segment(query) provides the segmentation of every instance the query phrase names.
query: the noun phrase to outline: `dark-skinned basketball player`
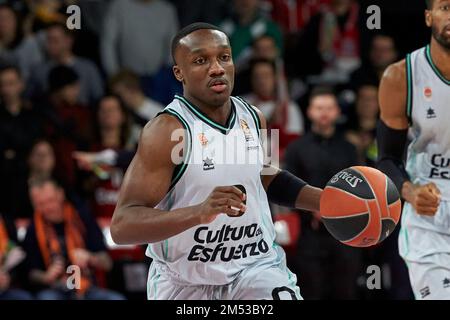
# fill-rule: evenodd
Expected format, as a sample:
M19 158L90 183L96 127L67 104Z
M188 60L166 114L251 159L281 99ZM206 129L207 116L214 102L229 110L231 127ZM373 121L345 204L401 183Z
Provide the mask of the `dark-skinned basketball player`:
M173 69L175 76L183 85L183 96L176 96L173 102L143 129L137 153L126 174L112 222L111 231L114 241L121 244L148 244L147 255L153 259L149 272L148 287L148 299L301 299L295 276L287 269L283 250L274 242L275 232L270 213L268 201L292 207L318 211L322 190L308 185L288 172L273 168L272 174L262 174L264 169L262 136L267 123L261 113L241 99L231 96L234 80L234 68L229 38L216 27L208 24L196 23L182 29L173 40L172 53L175 63ZM229 155L246 157L255 161L221 161ZM184 133L174 141L172 134L180 131ZM173 160L181 153L181 162Z
M379 94L381 113L377 136L380 152L378 167L392 178L405 201L403 210L399 244L400 254L407 263L411 283L416 299L450 299L450 107L450 0L428 0L425 13L426 25L432 29L431 43L425 47L407 55L406 59L392 65L386 71L381 81ZM406 142L409 128L412 140L408 148L406 168L403 164L402 157Z

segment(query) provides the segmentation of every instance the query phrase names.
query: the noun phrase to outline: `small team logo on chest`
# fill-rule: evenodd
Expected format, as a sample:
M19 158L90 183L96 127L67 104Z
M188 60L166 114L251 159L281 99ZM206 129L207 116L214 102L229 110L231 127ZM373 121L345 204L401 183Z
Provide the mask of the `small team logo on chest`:
M431 100L432 96L432 91L431 87L428 87L428 86L424 88L424 95L427 100Z
M208 140L205 135L204 133L200 133L199 135L198 133L198 136L200 143L203 147L207 146L208 142Z
M254 141L254 138L252 134L249 126L247 122L243 119L240 120L240 125L244 133L245 138L246 142L253 141Z

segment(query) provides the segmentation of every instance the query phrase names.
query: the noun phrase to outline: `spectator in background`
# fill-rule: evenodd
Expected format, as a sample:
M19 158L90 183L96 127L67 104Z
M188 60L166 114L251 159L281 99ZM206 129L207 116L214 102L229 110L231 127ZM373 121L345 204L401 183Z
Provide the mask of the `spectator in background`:
M301 215L301 234L299 238L297 254L291 257L292 268L296 271L302 281L302 296L306 299L357 299L356 281L361 267L361 259L359 250L341 244L332 237L321 222L319 212ZM329 179L340 170L357 164L357 156L355 147L336 131L335 124L339 116L340 110L334 93L327 89L316 88L311 94L308 110L308 116L312 124L311 131L288 146L285 155L285 168L297 176L302 177L313 186L324 188Z
M174 87L180 88L174 77L171 68L167 66L171 64L170 51L171 41L178 29L178 22L175 9L170 3L160 0L116 0L111 3L105 18L103 32L101 40L101 55L104 68L109 77L124 69L128 69L139 75L144 85L143 89L147 95L164 104L168 103L173 99Z
M221 28L229 37L231 45L233 49L233 57L236 68L239 69L246 63L251 55L252 42L263 35L269 35L274 39L279 52L281 52L283 47L282 35L279 26L275 23L262 15L260 9L260 0L234 0L234 17L225 20L220 24Z
M28 157L28 181L47 179L54 178L55 160L55 153L53 148L51 144L46 139L40 139L35 142L31 148L30 153Z
M26 36L23 33L22 25L17 13L8 5L4 4L0 4L0 64L9 64L16 65L20 68L22 76L26 81L31 73L32 66L43 61L43 53L35 37L31 35Z
M398 54L396 49L394 40L391 36L380 34L372 38L368 61L362 64L361 67L352 73L350 85L354 88L357 88L364 84L369 82L378 85L383 74L387 67L398 59Z
M378 91L378 85L372 84L367 84L357 88L357 95L355 107L355 112L356 114L350 123L354 126L347 133L347 137L350 142L354 144L357 149L359 162L368 166L374 166L377 158L376 134L376 130L379 114Z
M92 172L87 188L92 198L92 211L96 217L103 217L112 218L113 213L117 202L119 191L123 178L124 170L120 168L109 166L97 166L88 161L84 161L86 153L78 152L73 155L81 168ZM96 141L91 148L91 152L99 152L107 149L111 149L117 151L125 149L128 140L129 130L126 111L119 98L111 95L104 97L100 100L97 115L97 119L95 127L97 132Z
M307 81L314 84L330 84L334 85L341 84L348 82L350 74L360 65L360 55L359 6L357 2L353 0L331 0L330 5L312 18L307 25L299 41L295 54L291 54L288 61L289 69L294 71L290 76L297 76L307 78ZM310 76L315 74L315 78Z
M110 79L109 86L111 91L115 94L119 96L132 116L132 125L130 135L130 140L126 142L128 147L133 147L137 143L142 129L148 121L149 121L165 108L164 106L158 102L145 96L140 84L139 79L132 71L122 71Z
M6 219L0 214L0 300L31 300L32 298L31 294L16 287L18 272L20 269L22 262L25 257L24 251L17 245L16 230L13 222Z
M304 127L303 117L297 104L291 100L282 98L279 87L277 89L276 69L273 61L262 59L252 61L251 66L251 72L252 92L248 95L244 97L249 103L258 107L264 115L267 120L268 129L278 129L280 136L279 144L281 157L285 149L289 143L297 138L303 133Z
M23 99L22 94L24 90L24 81L18 68L11 66L0 68L0 175L2 179L0 186L0 193L2 196L2 201L0 201L0 210L14 218L26 216L29 209L22 200L24 194L27 194L26 160L28 152L34 140L41 135L41 127L39 119L29 102Z
M180 25L180 29L192 23L200 21L207 23L215 24L221 21L229 15L230 8L229 7L229 0L213 0L215 1L207 0L169 0L177 9L178 14L178 18Z
M329 3L331 0L266 0L265 2L269 12L271 13L272 19L282 27L283 33L287 35L297 33L302 31L304 27L315 14L318 13L322 6Z
M75 299L98 300L119 300L123 299L121 294L105 289L99 288L96 284L94 270L110 271L113 262L107 253L102 234L98 226L90 215L79 212L65 199L64 192L54 181L46 179L32 182L30 186L30 194L35 211L33 221L29 227L24 241L30 272L29 276L31 281L40 290L37 294L38 300L66 300ZM69 288L67 284L67 277L66 268L70 265L77 265L81 271L80 288Z
M27 159L28 170L24 170L27 174L27 178L24 183L24 190L20 193L19 198L14 201L21 204L22 209L20 217L27 218L33 218L33 208L29 197L28 188L30 181L54 178L55 160L55 156L53 148L49 142L43 138L39 138L34 142L29 151Z
M252 59L265 59L274 62L277 68L277 74L282 74L284 79L284 67L281 59L279 50L276 45L275 39L269 35L265 34L255 39L252 45L252 51L249 57L248 63L243 64L238 68L236 70L236 78L234 87L233 92L234 95L240 95L249 93L252 89L251 84L251 63L250 63ZM281 81L278 78L277 81Z
M77 150L88 150L93 137L93 132L92 123L93 117L90 108L84 106L79 103L79 93L80 87L78 74L68 66L59 65L54 67L49 73L48 81L49 85L49 101L42 108L46 136L54 146L56 158L56 167L55 174L65 187L71 190L74 188L79 187L80 177L76 172L76 167L72 157L72 153Z
M103 94L104 89L103 82L98 69L94 63L87 59L74 55L73 50L74 36L73 31L69 30L64 24L52 24L46 28L46 48L48 59L38 65L34 66L29 85L28 95L33 96L40 96L48 90L48 75L50 70L57 65L65 65L71 67L77 74L79 78L80 89L79 98L79 102L85 105L94 105Z
M55 23L60 23L62 24L66 22L67 17L65 13L66 5L70 0L37 0L33 1L29 1L32 17L32 28L35 32L41 29L45 29L49 25Z

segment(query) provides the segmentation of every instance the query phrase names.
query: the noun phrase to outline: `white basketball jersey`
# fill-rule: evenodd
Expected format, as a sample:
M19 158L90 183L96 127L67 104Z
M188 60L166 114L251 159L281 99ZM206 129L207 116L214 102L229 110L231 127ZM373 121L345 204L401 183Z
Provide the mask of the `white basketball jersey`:
M443 201L450 201L450 80L444 78L432 61L429 45L407 56L406 62L407 66L408 99L407 113L411 122L411 133L413 140L408 149L407 170L413 183L425 184L433 181L440 189Z
M239 98L231 97L232 111L225 126L220 125L209 118L198 108L184 98L177 96L163 111L176 116L187 130L189 137L189 143L183 164L178 165L173 176L172 185L165 198L155 207L162 210L171 210L200 204L208 197L215 187L222 186L241 185L245 187L247 197L245 214L239 217L230 217L222 213L210 224L198 225L164 241L148 245L147 255L167 270L174 281L190 284L221 285L232 282L243 269L251 265L269 263L279 258L279 249L274 245L275 232L266 194L261 182L260 175L263 168L263 152L259 137L259 119L253 108Z
M406 57L407 78L407 114L411 124L410 133L413 139L408 148L408 152L406 168L412 182L422 185L431 182L435 183L442 193L442 200L437 212L434 216L426 216L417 214L410 203L405 203L403 210L401 224L402 228L399 240L399 247L400 255L408 261L424 261L425 257L431 257L434 253L450 253L450 242L447 238L450 234L450 100L450 82L441 75L432 61L429 46L417 50Z

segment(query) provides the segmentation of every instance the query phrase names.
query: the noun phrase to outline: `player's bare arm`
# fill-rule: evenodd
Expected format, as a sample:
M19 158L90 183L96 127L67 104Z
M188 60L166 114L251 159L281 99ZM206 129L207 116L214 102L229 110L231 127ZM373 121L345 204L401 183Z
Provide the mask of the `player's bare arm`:
M111 233L115 242L121 244L140 244L158 242L180 233L196 225L213 221L217 215L224 213L232 216L239 215L239 211L231 209L232 206L245 212L245 205L243 204L244 194L235 187L216 187L204 202L194 206L168 211L159 210L154 208L164 197L169 190L172 174L176 165L172 158L172 153L175 147L181 141L172 141L172 132L183 128L180 122L172 116L163 114L157 117L144 128L140 140L137 152L124 178L117 206L112 220Z
M314 187L309 185L305 185L300 191L297 195L295 202L295 208L300 209L311 211L320 211L320 197L322 193L322 189ZM261 175L262 183L264 188L267 193L269 186L274 180L277 175L283 171L278 168L273 167L274 174L270 175ZM258 115L260 120L262 130L267 130L267 122L262 112L258 109L254 108Z
M384 74L380 84L379 94L380 108L380 117L381 121L380 126L384 126L383 130L378 129L378 137L381 153L386 149L387 158L397 158L397 162L401 162L401 157L406 146L406 136L409 125L408 117L406 112L407 100L406 61L403 60L388 67ZM430 215L434 215L439 205L439 191L434 183L429 183L425 185L416 185L407 179L404 182L397 186L402 196L407 202L411 203L419 214ZM397 151L390 150L389 141L395 141ZM396 135L403 135L405 139L398 139ZM380 132L386 132L386 134L381 135Z

